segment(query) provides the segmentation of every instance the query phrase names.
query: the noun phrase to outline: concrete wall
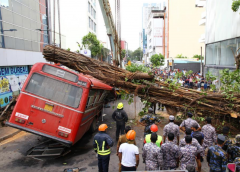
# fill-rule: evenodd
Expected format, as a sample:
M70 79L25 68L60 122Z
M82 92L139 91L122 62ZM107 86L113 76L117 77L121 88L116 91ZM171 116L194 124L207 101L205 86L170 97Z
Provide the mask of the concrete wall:
M104 108L104 109L103 113L107 115L112 115L112 113L116 110L118 103L122 102L124 105L124 109L128 115L128 118L131 119L139 118L138 113L139 115L139 111L140 113L144 107L144 106L139 97L135 97L134 100L136 100L136 101L129 105L127 101L125 100L120 100L122 99L112 102L111 102L108 104L112 107L108 108ZM113 106L115 107L113 110Z
M203 8L199 8L195 7L195 1L193 0L170 0L169 3L169 58L173 58L177 56L177 54L183 54L181 55L186 56L189 58L193 57L193 55L198 54L200 54L200 48L202 45L203 49L203 54L205 53L204 49L205 45L203 43L199 43L198 41L200 37L205 31L205 27L203 26L199 26L199 21L201 17L202 12L206 10Z

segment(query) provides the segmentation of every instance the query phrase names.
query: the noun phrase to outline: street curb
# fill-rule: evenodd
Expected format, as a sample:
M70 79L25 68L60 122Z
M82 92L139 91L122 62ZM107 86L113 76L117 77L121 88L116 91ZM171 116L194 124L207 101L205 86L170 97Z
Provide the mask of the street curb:
M20 130L19 130L15 131L15 132L0 138L0 142L1 142L9 138L14 136L20 132L22 131Z

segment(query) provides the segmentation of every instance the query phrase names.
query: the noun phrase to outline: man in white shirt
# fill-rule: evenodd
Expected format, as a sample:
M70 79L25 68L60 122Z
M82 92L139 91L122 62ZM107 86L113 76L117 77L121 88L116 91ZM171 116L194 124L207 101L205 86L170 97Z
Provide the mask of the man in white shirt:
M127 142L120 145L119 152L118 157L119 155L119 160L122 166L121 167L122 171L136 171L139 164L139 151L138 147L134 145L134 141L136 134L137 133L133 130L131 130L126 134Z

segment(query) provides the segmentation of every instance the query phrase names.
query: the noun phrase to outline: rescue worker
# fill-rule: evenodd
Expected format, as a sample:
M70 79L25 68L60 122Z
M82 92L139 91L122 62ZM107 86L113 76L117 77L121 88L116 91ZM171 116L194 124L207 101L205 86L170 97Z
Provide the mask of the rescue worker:
M238 134L237 136L236 134L235 140L235 144L231 144L229 145L227 150L228 160L229 163L233 163L233 161L234 161L236 157L240 157L240 134Z
M162 137L160 135L156 135L158 136L156 141L156 145L160 148L162 144ZM150 131L153 133L157 133L158 129L157 125L153 124L152 124L150 128ZM151 143L151 134L147 134L145 137L144 141L144 145L146 143Z
M198 126L197 124L193 124L192 128L193 132L191 134L192 138L195 138L201 146L202 146L204 138L204 136L202 132L198 131L196 130L198 130ZM202 155L203 157L204 155L204 154L203 152L201 156L199 152L197 155L197 160L196 158L198 169L198 171L201 172L201 161L203 161Z
M205 121L206 121L206 126L205 124L202 128L202 132L204 135L203 147L205 153L205 150L209 147L213 146L213 143L216 143L217 138L216 137L216 133L215 129L211 124L211 118L207 117Z
M139 123L144 126L145 126L144 133L144 139L147 134L151 134L150 128L152 124L160 125L158 124L162 123L160 122L160 118L159 120L154 114L153 116L153 109L151 108L148 109L148 114L144 116L141 118Z
M224 172L226 171L227 161L227 154L222 148L222 147L224 144L225 138L224 136L219 134L217 138L217 145L213 146L212 146L208 149L207 160L208 164L210 168L210 172Z
M112 118L115 122L116 120L116 141L120 140L119 139L119 137L120 131L122 136L124 134L125 124L128 120L128 116L126 112L123 109L124 105L123 107L123 103L119 103L117 107L117 110L114 111L112 115Z
M199 128L198 130L201 130L201 128L199 124L197 123L198 122L192 119L193 114L189 112L187 113L188 119L184 120L181 124L180 126L180 130L184 131L184 133L187 128L191 129L193 125L193 124L197 124Z
M143 148L143 155L142 153L143 162L145 162L145 170L148 171L154 171L159 170L161 162L160 149L156 144L156 143L158 136L156 133L152 133L150 136L151 143L146 143Z
M192 141L192 137L189 135L187 136L185 136L186 145L185 146L180 148L180 153L179 157L180 161L180 170L185 170L187 165L189 165L190 164L195 166L196 165L195 162L196 157L198 152L196 147L191 145Z
M127 142L126 134L129 133L127 132L131 130L131 127L130 126L126 126L125 129L125 135L121 135L119 138L117 145L117 153L116 153L118 157L120 145ZM121 172L121 163L119 163L119 172ZM136 143L135 138L133 144L136 145Z
M122 144L121 145L119 149L119 160L121 164L121 167L122 171L136 171L139 164L139 150L137 146L135 144L134 146L135 135L136 137L136 132L133 130L131 130L126 134L127 142Z
M172 133L168 133L168 142L162 144L160 152L161 156L161 160L162 160L161 164L162 170L176 170L177 166L178 168L179 154L179 148L174 142L174 134Z
M178 145L179 145L179 133L180 133L178 125L174 124L175 117L171 115L170 117L169 115L169 124L165 125L163 131L163 140L165 144L167 140L168 142L168 135L169 133L173 133L174 134L174 138L173 142Z
M232 142L229 138L228 136L230 128L228 126L224 126L222 130L222 133L225 138L225 140L224 144L222 148L224 151L227 151L229 145L233 143Z
M101 124L98 129L99 131L94 137L93 142L93 146L95 151L98 155L98 166L99 172L108 172L109 163L110 159L110 154L111 152L110 147L112 147L114 143L112 139L106 132L106 131L108 127L106 124Z

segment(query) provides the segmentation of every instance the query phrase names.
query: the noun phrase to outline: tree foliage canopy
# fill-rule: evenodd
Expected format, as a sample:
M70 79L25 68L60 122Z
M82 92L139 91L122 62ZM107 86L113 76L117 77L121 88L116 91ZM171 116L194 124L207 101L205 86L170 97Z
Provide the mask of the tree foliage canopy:
M156 54L151 56L150 60L154 67L155 66L163 66L164 64L164 56L160 53L161 54Z
M85 47L87 44L89 48L91 51L92 57L94 57L98 55L100 52L101 54L101 50L100 41L99 41L94 33L89 32L86 36L84 36L82 40L82 43Z
M235 12L237 12L240 6L240 0L233 0L232 6L232 10Z
M141 61L143 56L143 52L140 47L139 48L135 50L132 54L132 59L139 61Z
M121 59L123 59L126 55L126 50L124 48L121 52Z
M127 66L126 69L127 70L131 72L138 72L136 71L141 72L147 73L150 72L150 69L144 66L145 65L140 65L132 63L132 64Z

